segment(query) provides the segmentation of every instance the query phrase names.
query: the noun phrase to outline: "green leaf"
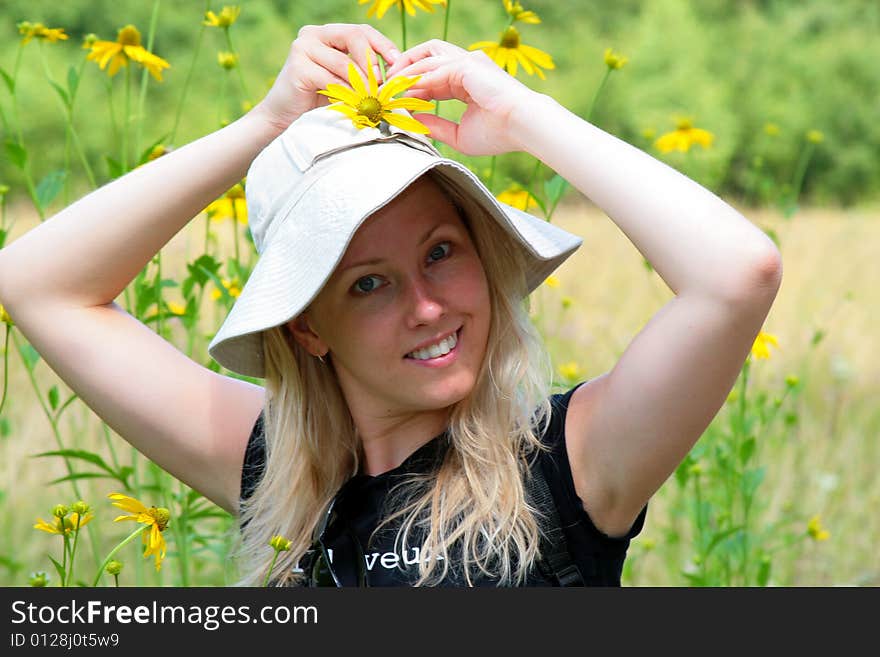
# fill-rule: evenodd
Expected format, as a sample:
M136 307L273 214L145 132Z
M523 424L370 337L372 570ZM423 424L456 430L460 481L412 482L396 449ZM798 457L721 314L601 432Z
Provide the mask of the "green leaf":
M205 286L210 278L210 274L206 274L205 270L216 273L220 269L221 265L213 256L206 254L201 256L192 263L187 263L187 268L189 272L189 276L187 280L192 280L200 286ZM188 296L187 291L186 280L184 286L184 295Z
M19 350L22 357L28 370L32 371L41 357L34 347L28 343L20 346Z
M557 174L550 179L544 182L544 187L545 195L547 198L548 203L551 207L556 205L563 195L567 186L567 181L559 175Z
M36 186L36 193L39 204L43 208L47 207L55 198L61 190L67 175L66 170L56 170L46 175Z
M233 300L226 287L222 283L221 279L213 272L203 267L202 272L212 280L226 303L231 303Z
M15 82L13 79L4 69L0 68L0 75L2 75L10 94L14 96L15 90Z
M763 587L769 582L772 564L770 558L766 556L761 558L757 576L757 585Z
M11 425L7 417L2 417L0 420L0 437L7 438L11 433Z
M678 484L682 488L686 487L689 477L689 467L695 462L692 456L689 454L684 458L675 471L675 478Z
M751 497L763 480L766 472L766 466L762 466L756 469L745 471L743 478L743 492L747 497Z
M48 395L48 399L51 407L53 411L57 409L59 400L59 393L57 385L53 385L49 390Z
M111 179L118 178L123 175L124 171L122 166L120 162L109 156L104 156L108 166L108 172Z
M5 242L8 235L8 231L3 229L0 229L0 248L3 248Z
M756 446L756 441L755 437L751 437L744 441L740 447L739 454L740 460L742 465L746 465L754 453Z
M94 472L90 472L88 473L75 473L55 479L49 482L50 485L61 483L67 481L71 481L83 479L88 479L107 478L116 480L120 479L114 475Z
M26 149L18 143L6 139L5 146L8 159L19 169L24 170L27 162L28 157Z
M116 478L118 474L97 454L85 450L71 449L63 449L46 452L36 454L35 457L58 456L83 460L92 464L104 470Z
M61 582L63 583L66 577L65 574L65 570L63 566L50 555L47 555L48 557L55 567L58 574Z
M61 98L64 104L68 108L70 108L70 100L67 91L57 83L51 80L49 80L50 83L56 91Z
M68 74L67 79L68 83L69 95L72 103L75 98L78 89L79 77L76 67L71 65L68 70Z
M707 558L719 543L727 538L743 529L743 526L737 526L716 534L712 538L707 547L704 554L704 559Z
M24 564L4 555L0 555L0 566L4 567L13 575L24 568Z

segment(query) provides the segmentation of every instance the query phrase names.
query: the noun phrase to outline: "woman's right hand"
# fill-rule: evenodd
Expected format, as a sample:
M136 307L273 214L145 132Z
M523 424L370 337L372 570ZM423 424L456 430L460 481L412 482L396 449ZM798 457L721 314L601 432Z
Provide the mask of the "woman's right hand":
M316 93L332 82L348 86L348 63L353 60L360 74L366 81L367 49L382 56L390 66L401 56L394 43L373 27L365 24L337 24L308 25L301 28L296 39L292 43L286 60L271 89L253 110L260 113L276 128L283 130L305 112L331 102L324 96ZM376 57L371 55L375 76L380 76Z

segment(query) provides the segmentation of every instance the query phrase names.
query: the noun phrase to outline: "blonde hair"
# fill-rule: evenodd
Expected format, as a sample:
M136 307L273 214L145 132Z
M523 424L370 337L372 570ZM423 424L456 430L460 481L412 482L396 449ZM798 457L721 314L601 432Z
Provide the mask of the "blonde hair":
M530 476L528 463L536 450L548 449L540 443L540 430L549 421L552 372L549 355L529 318L524 257L511 236L468 195L462 193L440 171L427 172L458 210L473 239L489 284L491 315L487 351L471 395L452 406L448 430L449 448L436 471L408 475L386 499L387 516L375 531L399 517L401 521L395 540L395 550L407 550L413 535L423 535L417 586L438 584L446 577L452 564L470 587L476 572L499 579L499 585L523 584L539 553L539 511L528 502L523 479ZM284 325L264 331L267 401L264 416L266 460L261 480L242 506L240 541L235 552L241 571L240 586L261 585L272 559L269 538L279 533L293 541L290 551L280 553L272 574L277 584L301 585L302 576L292 571L311 544L311 536L321 514L340 487L358 471L360 455L358 435L331 363L323 364L296 342Z

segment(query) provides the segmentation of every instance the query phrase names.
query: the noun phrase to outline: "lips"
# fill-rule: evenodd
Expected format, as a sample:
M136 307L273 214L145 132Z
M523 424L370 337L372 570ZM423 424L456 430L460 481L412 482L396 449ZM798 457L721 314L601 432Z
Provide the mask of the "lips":
M462 326L457 329L444 334L437 338L423 343L406 353L404 358L409 359L413 359L410 354L434 346L438 345L452 336L456 334L456 347L459 340Z

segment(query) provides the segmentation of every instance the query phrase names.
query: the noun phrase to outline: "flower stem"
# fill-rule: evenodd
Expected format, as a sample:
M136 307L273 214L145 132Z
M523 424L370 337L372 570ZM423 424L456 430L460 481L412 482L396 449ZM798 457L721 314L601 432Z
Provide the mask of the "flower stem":
M184 103L190 84L201 45L206 26L202 23L188 73L185 81L183 90L179 101L171 134L168 141L173 144L175 140L181 116ZM203 14L210 9L210 0L206 0Z
M269 579L270 577L279 553L279 551L275 550L270 566L263 581L262 586L264 587L268 586Z
M146 530L150 529L149 525L138 528L116 546L114 547L101 564L91 587L97 587L105 568L116 552Z
M785 210L786 214L786 219L790 217L799 198L806 171L814 149L814 144L808 141L805 145L801 153L797 167L794 175L790 194L789 201Z
M4 345L3 391L2 396L0 399L0 415L2 415L2 411L7 396L8 386L8 366L9 354L8 352L11 328L9 324L6 324L6 329Z
M137 117L135 140L135 157L139 159L134 164L138 165L141 151L142 131L144 116L143 110L146 96L149 72L144 66L141 78L136 119ZM160 0L155 0L151 16L150 27L147 40L147 51L152 52L157 25Z
M407 48L406 21L404 4L405 3L401 2L399 3L401 15L402 44L402 47L405 52Z
M82 520L81 516L77 513L77 521L74 533L73 545L70 551L70 564L66 571L67 579L66 587L69 587L72 581L72 576L74 568L74 558L77 546L81 520Z
M239 61L235 68L238 74L238 77L243 97L241 101L245 102L249 101L250 97L245 84L240 61ZM224 28L224 33L229 50L235 55L236 52L232 43L230 31L229 27Z
M606 67L606 69L602 79L594 95L587 113L587 121L591 121L594 109L598 99L610 75L612 70L610 67Z
M130 90L131 85L130 82L130 65L126 62L125 71L125 89L124 110L122 136L122 158L121 162L123 175L128 172L128 135L130 119L130 107L131 103L130 98L131 95Z

